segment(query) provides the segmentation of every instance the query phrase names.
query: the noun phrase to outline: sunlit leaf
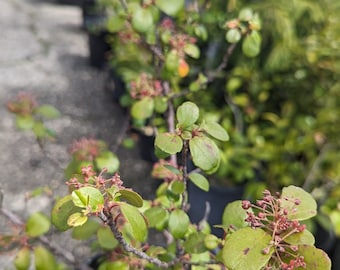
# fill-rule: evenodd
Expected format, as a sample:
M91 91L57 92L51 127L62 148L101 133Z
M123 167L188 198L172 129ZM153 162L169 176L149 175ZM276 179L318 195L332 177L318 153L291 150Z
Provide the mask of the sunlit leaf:
M79 207L85 208L89 207L94 211L95 211L102 206L104 202L104 198L101 192L97 189L93 187L89 186L85 186L72 192L72 198L75 205Z
M284 241L292 245L314 245L315 241L315 239L312 233L306 229L301 232L292 234L284 239Z
M139 32L144 33L148 31L153 25L153 16L150 10L145 8L137 8L134 12L132 16L132 25L134 29L135 30Z
M222 218L222 223L223 227L227 228L232 227L235 229L239 229L248 226L248 224L245 220L247 216L247 211L242 208L242 201L238 200L230 203L225 207Z
M130 204L136 207L142 207L143 205L143 200L141 196L137 193L132 190L128 189L120 189L119 192L121 196L120 197L127 201Z
M33 117L31 116L23 116L17 115L16 118L16 124L17 128L18 128L22 130L28 130L33 128L35 121Z
M222 251L222 259L227 268L233 270L259 270L264 267L271 257L274 249L270 247L267 254L262 251L270 246L271 236L261 229L254 229L247 227L238 230L230 235L226 240L225 244Z
M281 197L282 201L281 206L287 210L288 210L288 218L295 220L303 220L311 218L317 214L317 206L316 202L312 196L307 192L301 188L292 185L287 187L283 188Z
M80 212L80 208L74 205L71 195L67 195L56 202L52 210L52 214L51 217L52 223L58 230L63 231L64 231L70 228L70 227L67 223L67 221L70 215L76 212Z
M143 217L137 208L129 204L124 203L120 203L120 207L121 211L130 227L131 231L133 237L139 241L144 241L147 235L147 228L146 223Z
M330 270L331 268L331 261L327 254L322 250L310 245L300 245L302 246L298 246L298 253L299 255L304 257L304 261L306 264L306 268L300 267L296 269L300 270L304 269L321 270Z
M37 246L36 248L35 246L34 252L35 270L41 270L54 269L58 269L58 265L56 260L52 253L44 247L42 246Z
M139 100L132 105L131 110L131 114L133 117L134 118L138 120L144 120L152 116L154 109L154 101L153 99L149 97L146 97L140 100Z
M87 216L82 213L77 212L69 216L68 221L67 219L67 224L72 227L74 227L81 226L87 222L88 218Z
M17 270L28 270L30 266L30 251L28 247L22 247L17 253L13 263Z
M244 38L242 45L242 50L245 55L249 57L253 57L257 56L260 52L261 46L261 38L260 34L256 31L254 30Z
M49 230L50 226L50 220L43 214L39 212L32 214L28 219L26 223L26 234L32 237L36 237L41 235L45 233Z

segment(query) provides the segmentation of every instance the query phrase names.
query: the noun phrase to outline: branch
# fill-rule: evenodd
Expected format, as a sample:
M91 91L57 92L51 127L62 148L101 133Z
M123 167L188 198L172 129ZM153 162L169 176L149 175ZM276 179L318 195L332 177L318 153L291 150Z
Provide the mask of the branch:
M111 216L107 217L102 211L99 215L99 217L104 223L109 225L110 228L116 239L122 247L126 252L131 253L142 259L143 259L161 268L168 268L176 264L176 263L180 260L176 259L170 262L165 262L158 259L159 258L152 257L140 250L135 248L125 241L125 240L122 234L118 229L115 222L114 222L112 217Z

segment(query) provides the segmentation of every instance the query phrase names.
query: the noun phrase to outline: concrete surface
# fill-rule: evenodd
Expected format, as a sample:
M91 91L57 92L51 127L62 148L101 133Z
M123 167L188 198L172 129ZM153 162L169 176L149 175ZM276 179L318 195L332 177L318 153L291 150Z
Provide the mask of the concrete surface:
M67 150L72 141L85 136L108 141L111 149L115 148L117 139L124 122L124 114L119 107L112 102L109 92L104 91L107 73L88 66L87 34L81 29L82 21L80 7L57 4L51 0L0 0L0 126L0 187L4 193L3 207L23 217L27 217L31 213L37 211L49 211L53 197L66 194L66 187L62 169L55 166L42 154L32 134L18 131L15 126L13 115L6 110L6 103L20 92L29 92L34 94L40 104L51 104L61 111L61 118L48 122L49 126L56 131L59 136L55 142L47 144L47 154L57 159L63 168L70 160ZM126 185L132 187L144 195L150 195L152 184L149 175L150 164L139 159L138 150L125 150L120 147L116 152L121 161L120 173ZM53 240L64 241L61 244L75 254L87 252L67 237L62 238L56 233L50 236ZM52 197L47 194L28 200L24 199L27 193L41 186L48 186L54 192ZM0 269L10 269L13 254L0 255ZM0 215L0 234L10 231L9 223Z

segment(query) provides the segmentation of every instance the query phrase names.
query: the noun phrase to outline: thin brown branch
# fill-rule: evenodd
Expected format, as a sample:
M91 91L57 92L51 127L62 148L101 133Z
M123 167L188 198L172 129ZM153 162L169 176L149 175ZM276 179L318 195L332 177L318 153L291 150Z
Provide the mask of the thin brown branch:
M109 226L116 239L124 250L129 253L131 253L142 259L143 259L161 268L168 268L176 264L179 260L174 260L170 262L165 262L158 259L159 258L152 257L147 254L141 250L138 249L132 246L128 243L125 240L122 234L118 229L116 225L116 224L111 216L107 217L102 211L99 215L99 218L105 223Z

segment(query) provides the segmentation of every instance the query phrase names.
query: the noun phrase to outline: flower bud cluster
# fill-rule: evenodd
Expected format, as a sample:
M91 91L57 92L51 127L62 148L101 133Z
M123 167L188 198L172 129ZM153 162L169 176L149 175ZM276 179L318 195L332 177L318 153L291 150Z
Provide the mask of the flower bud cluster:
M73 142L71 146L69 151L77 160L92 161L97 157L101 154L100 153L107 147L103 141L93 139L81 138L82 139Z
M306 264L303 257L298 255L298 246L292 245L286 242L285 239L295 233L303 232L305 230L306 226L297 220L293 220L289 218L289 211L282 207L282 200L287 200L287 198L281 198L279 193L272 195L270 191L266 190L263 193L263 198L254 204L246 200L242 201L242 208L248 211L245 221L249 223L252 228L261 228L273 237L269 246L263 250L263 254L268 254L272 246L275 250L269 263L266 269L277 269L274 267L280 267L280 269L291 270L301 267L305 268ZM295 199L293 203L298 206L301 203L299 199Z
M37 106L37 103L33 95L29 93L25 93L23 92L18 94L14 100L8 102L7 105L8 110L13 113L24 116L32 115L34 110Z
M145 97L151 97L160 96L162 93L162 88L161 83L159 80L155 80L149 75L145 73L142 73L135 81L131 82L130 87L130 94L133 99L141 99Z

